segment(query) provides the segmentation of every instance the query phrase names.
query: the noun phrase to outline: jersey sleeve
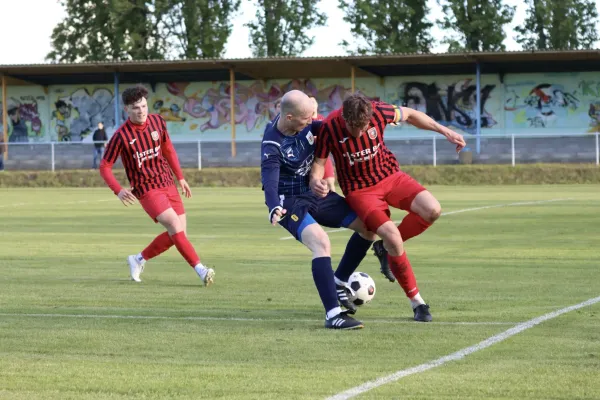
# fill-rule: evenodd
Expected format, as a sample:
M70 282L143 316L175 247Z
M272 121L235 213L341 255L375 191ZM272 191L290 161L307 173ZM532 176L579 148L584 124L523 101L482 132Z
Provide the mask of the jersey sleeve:
M118 159L121 153L123 147L122 142L122 137L119 133L115 133L110 139L106 145L105 152L103 158L107 163L113 165Z
M261 149L261 179L265 196L266 205L271 212L275 207L280 206L278 193L279 185L279 179L281 163L281 153L277 142L262 142Z
M178 181L184 179L183 173L181 169L177 154L175 150L166 126L166 122L162 116L159 116L161 126L162 130L162 139L161 137L163 155L167 161Z
M106 183L116 196L123 189L112 172L112 168L121 153L122 147L122 138L120 134L116 133L110 139L106 147L104 156L100 164L99 170L100 174Z
M315 152L315 157L323 159L328 158L331 151L331 136L325 124L320 123L319 127L316 131L317 140Z
M404 120L401 108L384 102L378 102L374 104L374 108L377 113L381 115L386 124L396 125Z

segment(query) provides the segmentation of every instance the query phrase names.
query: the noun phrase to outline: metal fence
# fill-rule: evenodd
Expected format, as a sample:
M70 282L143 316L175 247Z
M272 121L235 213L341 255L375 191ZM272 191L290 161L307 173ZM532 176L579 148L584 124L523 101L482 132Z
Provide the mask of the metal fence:
M466 163L497 164L519 164L545 162L554 163L593 163L600 165L599 133L583 135L521 135L501 136L483 135L480 140L481 150L478 155L474 150L475 139L467 136L467 149L457 156L453 145L440 135L432 136L426 135L387 139L386 144L397 157L400 163L405 165L410 164L433 165ZM34 143L8 143L8 153L4 160L5 170L46 170L89 169L93 167L94 143L70 142L60 142ZM237 153L236 157L231 156L231 142L199 141L175 141L174 145L183 168L259 166L261 153L259 141L242 141L236 143Z

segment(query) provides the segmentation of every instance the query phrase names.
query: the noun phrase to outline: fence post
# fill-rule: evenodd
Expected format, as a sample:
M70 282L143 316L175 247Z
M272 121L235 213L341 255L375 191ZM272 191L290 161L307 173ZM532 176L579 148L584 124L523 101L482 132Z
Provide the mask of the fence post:
M511 151L512 165L514 168L515 164L515 137L513 133L511 136Z
M598 132L596 132L596 165L600 165L600 146L598 142Z
M55 172L55 143L53 142L51 142L51 171L54 172Z
M436 139L438 137L434 136L433 136L433 165L434 167L437 166L437 156Z
M202 169L201 160L201 142L199 139L197 142L198 164L198 170L200 170Z

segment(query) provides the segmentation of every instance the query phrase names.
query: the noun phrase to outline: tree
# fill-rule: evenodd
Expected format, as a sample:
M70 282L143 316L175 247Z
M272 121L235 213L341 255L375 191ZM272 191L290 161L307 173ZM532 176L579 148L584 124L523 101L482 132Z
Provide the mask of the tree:
M222 56L227 41L232 31L232 17L239 7L241 0L170 0L169 10L167 14L166 25L171 44L180 58L192 59L202 57L216 58Z
M448 37L442 41L449 44L449 51L497 51L506 49L503 43L505 37L504 26L512 21L515 8L502 3L502 0L444 0L440 2L445 17L437 22L442 29L456 31L459 37Z
M519 34L515 39L526 50L569 49L591 49L599 38L596 30L598 15L594 1L590 0L526 0L528 7L524 25L515 29Z
M351 50L349 42L345 40L341 43L349 53L370 54L413 52L428 53L433 43L429 30L434 25L428 21L426 17L429 12L426 0L339 0L339 8L345 11L344 20L351 24L351 31L354 38L359 38L365 45L356 44L356 50Z
M123 37L115 34L117 23L115 13L111 11L112 0L90 0L86 1L76 0L63 0L61 4L67 12L67 17L54 28L51 38L53 50L45 57L51 61L69 62L82 61L94 61L117 60L125 58Z
M67 17L55 27L51 38L53 49L47 56L48 60L66 62L165 59L177 57L183 58L218 57L223 53L225 44L231 32L230 16L239 6L241 0L60 0L67 13Z
M269 56L294 56L300 54L314 43L314 37L309 37L307 31L312 28L325 25L327 16L317 11L317 1L313 0L256 0L256 19L246 25L250 30L250 42L254 56L260 57Z

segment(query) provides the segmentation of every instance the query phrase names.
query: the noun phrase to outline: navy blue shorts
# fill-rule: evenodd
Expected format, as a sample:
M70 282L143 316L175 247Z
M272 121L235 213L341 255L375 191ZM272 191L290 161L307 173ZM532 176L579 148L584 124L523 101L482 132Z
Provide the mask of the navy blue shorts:
M308 192L301 195L284 198L282 207L287 211L284 218L278 223L294 236L297 240L301 241L301 235L303 230L310 224L317 223L323 226L333 228L347 227L357 218L357 214L350 208L343 197L332 191L324 198L317 197L313 192Z

